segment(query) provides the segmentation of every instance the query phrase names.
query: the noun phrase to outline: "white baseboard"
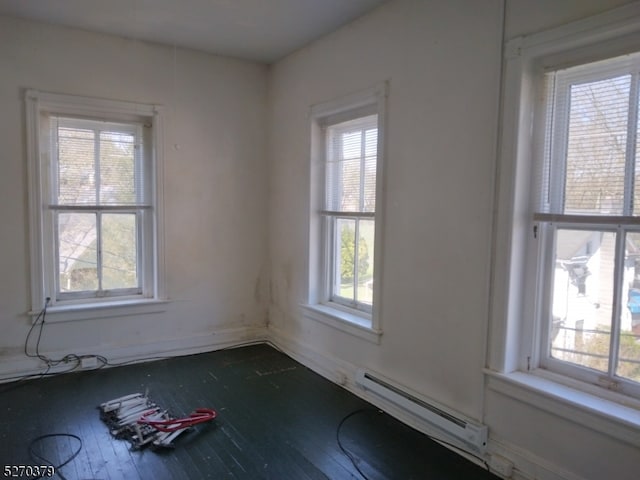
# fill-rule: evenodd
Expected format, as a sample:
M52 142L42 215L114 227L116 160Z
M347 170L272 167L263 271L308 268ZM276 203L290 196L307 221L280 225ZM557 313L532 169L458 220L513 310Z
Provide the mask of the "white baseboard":
M391 403L379 397L370 394L355 383L356 373L360 368L366 368L366 365L354 365L332 357L307 344L298 341L285 332L270 325L268 329L268 341L275 345L285 353L312 370L331 381L336 383L406 424L429 436L456 444L460 443L453 438L436 429L430 424L410 414ZM509 444L503 440L492 438L490 429L486 455L482 459L490 463L490 454L497 454L513 463L514 467L511 480L586 480L518 447ZM451 449L484 468L484 463L478 459L462 453L455 449Z
M267 330L265 326L256 326L225 329L208 334L176 339L169 339L150 343L112 347L97 347L91 350L84 349L70 352L47 353L53 358L61 358L70 353L78 355L99 355L108 359L110 363L116 364L141 362L150 359L155 359L188 355L213 351L247 342L259 342L267 339ZM19 357L1 359L0 368L0 383L14 380L21 377L32 375L37 376L45 371L46 365L37 358L30 358L23 355ZM48 373L63 373L70 370L73 365L62 364L50 369Z
M211 334L166 340L144 344L102 348L92 351L61 352L57 355L50 354L58 358L70 353L81 355L100 355L106 357L111 363L133 363L152 358L166 358L208 352L249 342L268 342L310 369L372 404L406 424L429 436L438 438L456 444L456 439L449 437L426 422L412 415L386 400L371 394L356 384L355 380L357 371L367 365L355 365L333 357L311 345L301 342L282 330L269 326L244 327L221 330ZM493 437L490 430L487 448L487 455L482 459L488 462L491 454L500 455L514 464L512 480L586 480L503 440ZM22 356L2 360L0 364L0 383L10 381L18 377L41 374L46 366L37 359ZM61 373L69 369L67 364L51 369L50 373ZM480 459L462 454L469 460L479 465L484 466Z
M532 454L525 450L501 439L489 438L489 449L490 453L496 454L508 459L515 465L513 474L511 478L514 480L585 480L584 478L561 468L560 467Z
M307 344L297 341L284 332L270 325L268 330L269 334L269 341L296 360L322 376L341 386L357 396L374 405L395 418L434 439L440 439L451 444L465 447L459 440L436 428L430 423L415 416L386 399L370 393L355 382L357 370L367 367L363 365L356 365L331 357ZM474 455L468 455L456 449L452 449L466 458L484 468L483 458Z

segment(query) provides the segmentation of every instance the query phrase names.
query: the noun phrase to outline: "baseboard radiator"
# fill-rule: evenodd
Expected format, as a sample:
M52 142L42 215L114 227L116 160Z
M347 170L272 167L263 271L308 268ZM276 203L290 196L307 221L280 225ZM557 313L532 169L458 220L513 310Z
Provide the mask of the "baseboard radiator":
M418 398L390 383L364 370L359 370L356 375L357 384L369 391L389 401L455 438L460 440L477 452L484 453L486 448L487 438L487 426L474 424L447 411L445 407Z

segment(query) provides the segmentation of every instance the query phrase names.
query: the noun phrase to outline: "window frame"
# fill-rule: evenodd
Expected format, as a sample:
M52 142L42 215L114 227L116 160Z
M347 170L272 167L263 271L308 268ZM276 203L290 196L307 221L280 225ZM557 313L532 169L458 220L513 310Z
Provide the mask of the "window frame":
M536 194L531 187L536 146L543 144L540 137L544 129L535 110L542 102L542 76L545 71L592 62L638 51L634 35L640 34L640 5L632 4L549 30L505 41L500 114L500 132L497 140L496 191L491 281L489 346L486 372L489 388L555 414L561 410L563 417L579 422L596 414L599 420L593 422L594 428L625 441L638 441L640 399L559 373L540 368L541 331L537 306L540 301L539 277L526 272L546 250L535 238L531 228Z
M97 316L116 316L159 311L158 305L165 302L164 282L162 201L163 195L162 110L161 106L27 90L25 94L29 192L31 280L31 315L35 315L47 304L48 320L59 321L82 319ZM121 295L57 295L57 270L54 208L50 208L51 189L55 182L53 167L56 159L51 159L49 118L54 116L65 117L80 124L84 121L125 124L132 128L150 127L149 135L143 135L147 173L145 175L149 182L148 205L142 214L148 217L140 223L144 227L138 231L140 274L139 288L123 291Z
M311 129L309 234L308 249L307 300L302 306L304 315L340 330L378 343L382 333L380 313L381 306L382 266L381 252L383 248L383 199L385 162L386 114L386 101L388 93L388 83L384 82L367 90L312 106L310 112ZM329 226L329 218L324 211L324 200L325 196L327 140L323 130L327 126L368 116L376 113L377 117L376 206L374 216L366 215L366 219L375 221L372 307L370 311L354 308L346 302L335 301L331 297L331 253L333 238ZM347 214L348 218L360 218L356 215Z

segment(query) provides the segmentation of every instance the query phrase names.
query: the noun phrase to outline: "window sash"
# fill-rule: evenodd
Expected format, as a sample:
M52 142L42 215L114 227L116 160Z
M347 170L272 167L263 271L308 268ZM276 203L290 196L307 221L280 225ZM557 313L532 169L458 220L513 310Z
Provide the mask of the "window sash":
M579 87L625 76L630 77L626 119L623 172L623 192L622 205L616 215L623 216L634 216L634 189L640 189L640 185L635 185L634 178L640 92L640 53L562 70L545 73L544 89L548 100L541 116L546 117L543 134L538 141L538 148L542 159L534 183L534 191L537 198L534 203L536 213L615 216L617 212L601 213L567 211L567 182L570 133L570 116L573 105L571 101L572 87ZM636 199L636 209L640 211L640 199ZM603 127L608 128L607 119ZM590 115L587 110L583 115Z
M325 211L330 211L360 213L367 212L375 213L378 143L377 139L378 131L378 114L373 114L366 117L351 119L336 125L326 125L324 131L326 140L325 157Z
M44 142L45 149L50 152L51 158L48 181L50 185L49 196L50 205L78 207L82 205L101 206L136 205L134 206L150 205L149 171L148 160L144 150L143 127L140 123L118 123L65 116L51 115L48 119L50 131L49 142ZM80 197L70 201L60 198L63 194L60 170L64 167L61 153L66 142L69 152L90 157L84 160L93 162L90 169L89 165L76 174L91 173L92 186L79 185L85 190L84 194L91 193L93 199ZM128 166L109 164L108 158L116 153L109 151L126 148L127 144L131 146L131 183L128 187L133 191L126 193L127 185L110 185L103 181L103 165L115 170ZM111 189L122 198L115 200L102 197ZM73 180L72 168L68 168L69 176ZM67 135L60 135L60 131L67 131ZM118 191L119 186L124 191ZM132 141L126 142L127 137ZM127 153L122 156L126 159Z
M363 237L360 230L360 221L372 221L373 217L369 216L334 214L325 214L326 235L325 242L327 247L329 260L326 266L327 280L328 301L350 308L371 314L373 309L373 298L369 304L360 298L360 288L368 289L370 287L366 284L362 288L360 279L360 247ZM345 282L341 281L340 265L342 244L342 233L339 229L338 223L341 219L354 222L353 268L353 277L346 289L354 292L350 298L340 293L340 289ZM372 288L374 275L371 277L371 290ZM374 252L375 246L369 251Z
M144 239L144 217L145 209L128 207L119 207L111 206L107 208L86 207L80 209L68 207L64 208L57 208L49 207L49 214L53 227L53 237L52 241L55 249L54 262L54 271L55 299L61 301L68 300L94 298L103 298L121 296L141 295L143 293L144 277L143 261L144 255L143 243ZM97 287L93 289L88 289L68 291L64 291L61 284L62 273L60 268L61 250L61 235L58 218L60 213L71 215L77 213L95 215L96 245L96 275ZM136 286L127 287L105 288L104 284L106 275L104 271L107 262L103 261L104 242L103 229L103 214L111 215L120 214L134 216L135 270Z
M573 222L539 222L541 243L540 270L543 274L540 282L545 286L542 299L543 327L541 331L540 348L540 367L593 384L598 384L614 391L640 397L640 382L617 374L621 361L628 364L640 363L640 359L625 357L620 346L622 337L628 337L635 334L623 332L622 319L629 302L629 294L632 289L625 286L625 278L629 273L627 264L629 260L626 249L628 235L640 235L640 225L613 225L605 223L597 224ZM608 352L606 356L608 363L606 371L592 368L579 362L558 358L552 353L554 338L560 330L572 330L573 328L554 322L554 276L557 272L556 260L558 256L556 242L558 230L580 232L610 234L614 236L614 246L611 277L611 288L607 295L602 296L602 284L594 297L598 300L597 304L610 302L609 331L591 331L594 325L587 325L587 329L578 328L573 335L585 332L587 337L595 335L608 335ZM574 348L568 348L563 353L570 355L577 354L581 357L596 357L599 353L577 345L574 341ZM586 290L584 299L591 298L592 293ZM606 279L600 279L599 284L606 283Z

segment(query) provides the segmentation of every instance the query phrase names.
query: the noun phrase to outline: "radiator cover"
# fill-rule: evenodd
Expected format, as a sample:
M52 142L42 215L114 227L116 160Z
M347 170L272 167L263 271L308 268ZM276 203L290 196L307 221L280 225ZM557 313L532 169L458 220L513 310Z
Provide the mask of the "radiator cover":
M426 401L417 397L375 374L360 369L356 375L356 383L365 389L385 399L461 441L479 453L485 453L486 447L488 430L486 426L473 423L456 415L445 407L430 400Z

